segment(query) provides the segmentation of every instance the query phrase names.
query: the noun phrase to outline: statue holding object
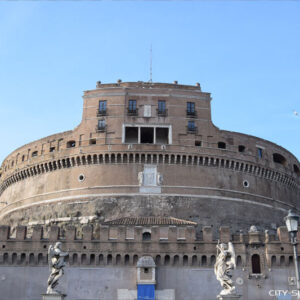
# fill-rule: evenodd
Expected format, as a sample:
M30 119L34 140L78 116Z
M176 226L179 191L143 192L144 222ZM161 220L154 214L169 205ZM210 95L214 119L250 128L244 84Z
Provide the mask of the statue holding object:
M61 294L61 292L53 289L58 285L58 281L60 277L64 274L65 259L69 254L67 252L63 252L61 248L62 244L61 242L57 242L54 246L50 245L48 249L48 258L49 268L51 273L48 279L48 286L46 294Z
M214 267L214 271L217 279L220 283L223 288L223 289L219 295L221 296L226 295L235 295L235 287L233 283L231 272L231 270L235 269L236 267L236 261L234 248L232 243L230 241L227 245L223 243L217 245L217 257L216 262Z

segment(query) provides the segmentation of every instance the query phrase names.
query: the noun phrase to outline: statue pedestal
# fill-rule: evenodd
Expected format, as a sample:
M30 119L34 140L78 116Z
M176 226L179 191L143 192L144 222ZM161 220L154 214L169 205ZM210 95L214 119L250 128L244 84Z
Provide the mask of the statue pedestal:
M241 297L241 295L234 294L231 294L227 295L218 295L217 298L219 300L239 300Z
M42 300L65 300L66 295L64 294L42 294Z

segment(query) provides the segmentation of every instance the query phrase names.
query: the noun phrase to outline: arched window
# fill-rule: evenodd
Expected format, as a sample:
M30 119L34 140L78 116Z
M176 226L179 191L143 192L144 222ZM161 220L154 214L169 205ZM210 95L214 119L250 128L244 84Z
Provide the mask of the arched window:
M237 257L236 265L239 267L242 265L242 259L240 255L238 256Z
M125 265L129 265L130 258L128 254L126 254L124 258L124 261Z
M149 232L144 232L142 237L143 241L150 241L151 239L151 233Z
M202 266L206 266L207 264L207 258L204 254L201 258L201 264Z
M160 265L161 263L161 256L159 255L157 255L155 259L155 261L156 265ZM174 259L175 261L175 258Z
M99 264L102 265L104 264L104 258L103 254L100 254L99 257Z
M183 257L183 266L187 266L188 264L188 257L189 256L185 255Z
M32 253L30 253L29 258L29 264L32 265L34 264L34 254Z
M245 146L243 145L239 145L238 147L238 151L241 152L245 152Z
M95 264L95 254L91 254L90 257L90 264Z
M17 262L17 253L13 253L12 256L12 264L16 264Z
M273 161L276 163L284 165L286 164L286 160L285 157L280 154L276 153L274 153L273 156Z
M272 267L276 266L276 256L273 255L271 258L271 265Z
M110 253L107 257L107 265L111 265L112 263L112 256Z
M226 143L222 142L218 142L218 148L222 149L226 149Z
M254 256L253 254L251 259L252 267L252 273L255 274L261 274L261 271L260 258L258 254L254 254Z
M285 256L281 256L280 259L280 265L281 267L285 266Z
M300 175L300 171L298 166L294 164L293 167L294 172L298 175Z
M217 256L213 255L211 257L211 263L210 261L211 266L215 266L214 265L216 261L216 257Z
M170 256L169 255L165 255L164 264L165 265L169 265L170 263Z
M76 142L73 140L71 140L67 142L67 148L71 148L76 146Z
M40 253L38 255L38 264L43 264L43 255L44 254Z
M116 256L116 264L119 265L121 264L121 256L122 255L118 254Z
M196 266L197 264L197 256L195 255L193 255L192 260L192 266Z
M179 256L177 255L175 255L173 261L173 265L176 266L179 264Z
M73 264L77 264L78 262L78 257L77 253L74 253L73 255L72 262L73 260Z
M86 254L82 254L81 257L81 264L87 264L87 255Z

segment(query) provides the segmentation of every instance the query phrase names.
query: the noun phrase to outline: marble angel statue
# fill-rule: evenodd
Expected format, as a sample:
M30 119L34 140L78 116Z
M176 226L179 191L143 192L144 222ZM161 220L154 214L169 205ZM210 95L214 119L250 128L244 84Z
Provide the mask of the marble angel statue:
M214 267L214 271L217 279L220 283L223 288L223 289L220 294L221 295L226 295L235 294L235 287L231 278L232 277L231 272L231 270L236 268L236 261L234 248L232 243L230 241L227 245L223 243L217 245L217 257L216 262Z
M58 285L58 281L60 277L64 274L65 258L69 255L67 252L63 252L61 248L62 244L61 242L57 242L54 246L50 245L48 249L48 258L49 268L51 273L48 279L48 283L47 294L62 294L58 291L53 289Z

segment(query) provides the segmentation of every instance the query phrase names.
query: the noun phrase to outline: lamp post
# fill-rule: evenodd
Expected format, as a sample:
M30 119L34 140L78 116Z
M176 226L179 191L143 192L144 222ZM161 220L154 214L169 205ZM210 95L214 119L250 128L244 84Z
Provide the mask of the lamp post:
M298 295L297 298L300 299L300 280L298 263L297 246L297 238L298 226L299 216L294 213L293 213L290 209L288 214L284 219L286 223L286 226L291 238L291 242L293 246L294 258L295 272L296 276L297 284Z

